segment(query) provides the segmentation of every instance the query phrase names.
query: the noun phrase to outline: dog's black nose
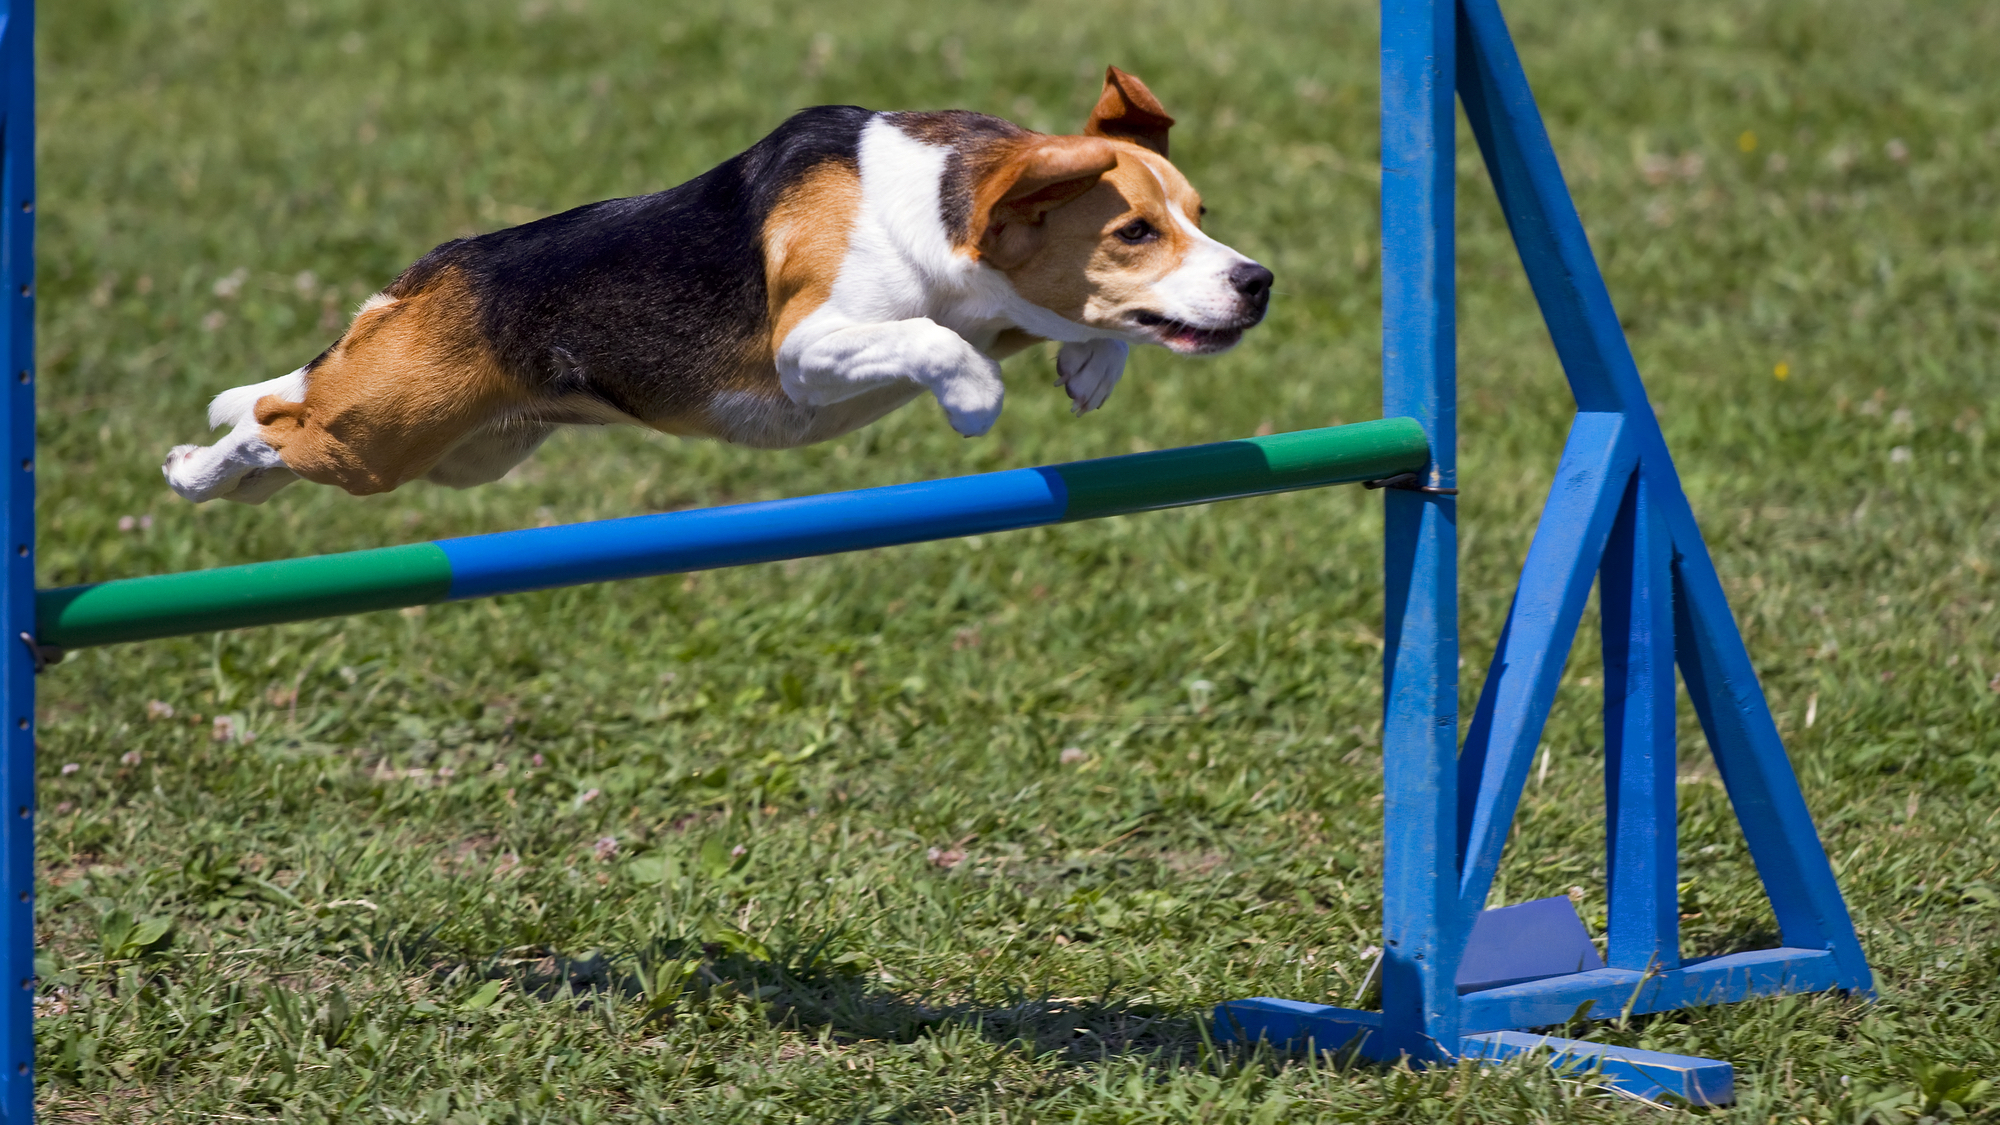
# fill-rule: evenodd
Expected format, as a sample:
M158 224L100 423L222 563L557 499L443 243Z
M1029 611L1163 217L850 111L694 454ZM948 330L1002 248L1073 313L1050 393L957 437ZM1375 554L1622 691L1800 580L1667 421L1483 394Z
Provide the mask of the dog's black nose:
M1274 280L1274 275L1270 270L1254 262L1244 262L1233 267L1229 275L1229 280L1233 288L1247 300L1260 303L1267 299Z

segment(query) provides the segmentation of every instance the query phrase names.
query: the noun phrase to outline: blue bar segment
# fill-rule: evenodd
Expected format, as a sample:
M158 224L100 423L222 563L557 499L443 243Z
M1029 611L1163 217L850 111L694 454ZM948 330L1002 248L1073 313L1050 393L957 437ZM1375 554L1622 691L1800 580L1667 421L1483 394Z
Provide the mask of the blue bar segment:
M1579 410L1598 412L1626 412L1650 422L1650 408L1639 373L1567 188L1497 0L1461 0L1458 89L1472 131Z
M1017 529L1062 521L1069 501L1061 476L1053 469L1033 468L831 494L459 538L437 541L453 567L449 601L577 584L781 560Z
M1363 1058L1379 1060L1392 1059L1382 1032L1382 1013L1264 997L1221 1003L1214 1010L1213 1036L1216 1041L1248 1044L1265 1043L1282 1050L1309 1050L1319 1052L1341 1052L1352 1050Z
M1494 1064L1525 1055L1544 1054L1548 1064L1571 1076L1593 1076L1622 1092L1653 1101L1676 1098L1698 1106L1726 1105L1734 1100L1732 1066L1722 1061L1505 1030L1464 1035L1454 1056ZM1395 1062L1398 1056L1387 1049L1381 1026L1381 1013L1262 997L1219 1004L1213 1013L1215 1041L1246 1044L1267 1043L1280 1050L1343 1054L1349 1051L1376 1062Z
M1872 978L1837 884L1744 645L1690 511L1669 512L1678 557L1673 566L1677 662L1777 921L1782 939L1789 946L1831 949L1841 962L1842 976L1826 986L1872 992Z
M1781 947L1686 960L1680 969L1657 972L1611 968L1544 979L1466 994L1461 1005L1466 1033L1563 1024L1582 1012L1585 1019L1615 1019L1627 1011L1635 1015L1689 1007L1732 1003L1756 997L1824 991L1843 987L1842 970L1833 951Z

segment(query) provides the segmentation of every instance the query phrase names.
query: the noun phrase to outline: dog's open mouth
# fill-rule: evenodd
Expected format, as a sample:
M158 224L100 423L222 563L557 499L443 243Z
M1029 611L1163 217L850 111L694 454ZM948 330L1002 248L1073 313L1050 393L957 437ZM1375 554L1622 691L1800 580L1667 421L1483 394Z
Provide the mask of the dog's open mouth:
M1180 354L1208 354L1227 350L1239 342L1247 328L1253 326L1255 322L1220 328L1203 328L1143 310L1130 314L1133 322L1150 333L1163 345Z

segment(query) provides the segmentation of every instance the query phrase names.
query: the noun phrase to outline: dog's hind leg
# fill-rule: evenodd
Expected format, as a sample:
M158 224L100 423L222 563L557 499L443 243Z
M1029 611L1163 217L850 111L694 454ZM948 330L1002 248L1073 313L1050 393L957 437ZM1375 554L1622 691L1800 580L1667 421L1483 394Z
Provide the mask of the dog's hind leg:
M488 472L494 450L477 441L485 456L468 449L464 461L451 457L463 443L486 431L498 433L537 405L527 387L504 369L479 327L478 303L460 273L448 268L428 278L420 291L375 299L366 306L340 341L309 368L302 402L268 394L254 404L261 437L296 475L361 495L385 492L432 473L442 462L453 459L440 480L462 486L478 482L463 474L479 461ZM540 437L516 448L508 468L538 445Z
M169 485L181 496L197 503L219 498L258 505L298 478L282 461L277 451L263 439L255 414L255 403L268 396L296 402L305 398L304 368L275 379L226 391L214 398L208 411L211 428L230 426L230 433L210 446L184 445L171 449L162 468Z
M527 459L554 430L554 425L528 421L509 420L497 423L468 435L456 445L423 476L425 480L452 488L462 489L497 481L515 466Z

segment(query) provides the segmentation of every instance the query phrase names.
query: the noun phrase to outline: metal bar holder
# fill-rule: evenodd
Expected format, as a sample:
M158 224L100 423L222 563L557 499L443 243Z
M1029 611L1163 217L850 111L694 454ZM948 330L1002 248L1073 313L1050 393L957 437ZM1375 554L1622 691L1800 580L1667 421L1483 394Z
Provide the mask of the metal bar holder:
M1385 489L1384 935L1378 1012L1260 997L1220 1004L1214 1013L1217 1038L1429 1064L1535 1055L1643 1098L1712 1106L1734 1100L1729 1063L1607 1046L1518 1030L1804 991L1871 992L1872 976L1570 196L1496 0L1382 0L1384 415L1415 417L1428 432L1433 464ZM1459 745L1455 463L1454 95L1463 106L1578 407L1477 706ZM1486 898L1593 581L1599 582L1603 638L1609 921L1603 960L1564 899L1486 910ZM1712 751L1781 931L1780 947L1684 960L1679 951L1674 776L1676 663Z

